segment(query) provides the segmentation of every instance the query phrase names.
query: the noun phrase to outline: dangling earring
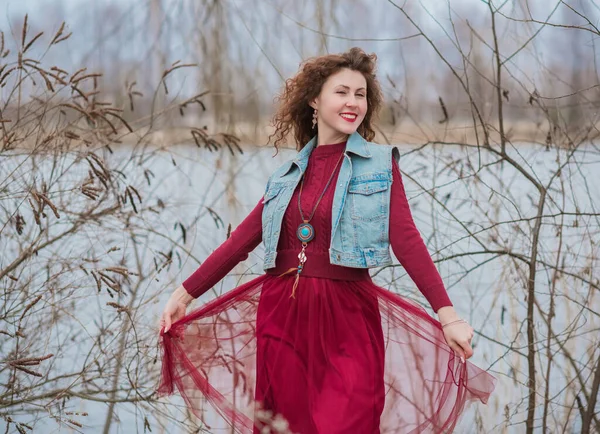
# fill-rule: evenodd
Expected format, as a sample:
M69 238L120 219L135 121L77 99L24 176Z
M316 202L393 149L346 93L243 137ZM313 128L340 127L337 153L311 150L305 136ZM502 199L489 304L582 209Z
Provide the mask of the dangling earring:
M312 120L312 129L314 130L317 124L318 109L314 109Z

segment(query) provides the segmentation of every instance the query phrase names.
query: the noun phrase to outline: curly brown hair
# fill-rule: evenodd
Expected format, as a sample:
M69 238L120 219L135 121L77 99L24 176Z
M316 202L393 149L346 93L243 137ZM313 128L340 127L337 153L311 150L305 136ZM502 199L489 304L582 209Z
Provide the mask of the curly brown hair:
M312 128L313 109L308 104L320 94L323 85L330 76L345 68L362 73L367 83L367 112L362 123L357 129L358 133L368 141L373 140L375 133L372 124L377 117L383 102L383 96L378 79L375 74L377 56L373 53L368 55L361 48L355 47L341 54L331 54L309 58L302 64L298 73L293 77L286 80L284 90L274 100L280 103L272 121L275 131L269 137L268 141L275 137L274 147L278 150L278 145L285 141L292 129L298 150L302 149L305 145L314 135Z

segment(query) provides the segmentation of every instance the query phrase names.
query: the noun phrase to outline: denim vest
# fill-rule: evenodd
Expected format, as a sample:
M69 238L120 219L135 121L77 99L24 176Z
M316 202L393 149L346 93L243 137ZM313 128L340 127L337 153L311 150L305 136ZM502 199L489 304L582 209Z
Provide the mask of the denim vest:
M390 154L394 155L395 161L399 162L399 152L398 147L367 142L361 135L356 132L348 137L335 190L332 208L332 227L329 251L330 264L356 268L371 268L392 264L389 241L390 188L392 181L392 159ZM298 153L295 158L287 161L278 167L268 179L263 201L262 230L265 253L263 269L274 268L276 263L277 248L283 217L294 191L306 169L309 156L316 143L316 135Z

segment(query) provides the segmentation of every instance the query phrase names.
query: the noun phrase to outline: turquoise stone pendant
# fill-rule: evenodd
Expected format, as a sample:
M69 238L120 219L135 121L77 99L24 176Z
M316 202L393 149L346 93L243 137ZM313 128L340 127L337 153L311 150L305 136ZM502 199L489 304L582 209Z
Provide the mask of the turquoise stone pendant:
M308 222L304 222L299 225L297 231L297 236L299 240L303 242L307 242L311 241L314 237L314 230L313 226L309 223Z

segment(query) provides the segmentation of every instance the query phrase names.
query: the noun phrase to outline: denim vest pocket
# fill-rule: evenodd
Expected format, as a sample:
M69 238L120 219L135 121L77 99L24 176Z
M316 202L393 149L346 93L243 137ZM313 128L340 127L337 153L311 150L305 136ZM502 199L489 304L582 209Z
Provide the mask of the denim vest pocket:
M351 179L348 188L348 194L352 218L356 220L369 221L384 219L388 215L387 204L388 203L386 192L389 187L389 181L386 174L381 174L381 176L376 176L379 174L371 174Z

